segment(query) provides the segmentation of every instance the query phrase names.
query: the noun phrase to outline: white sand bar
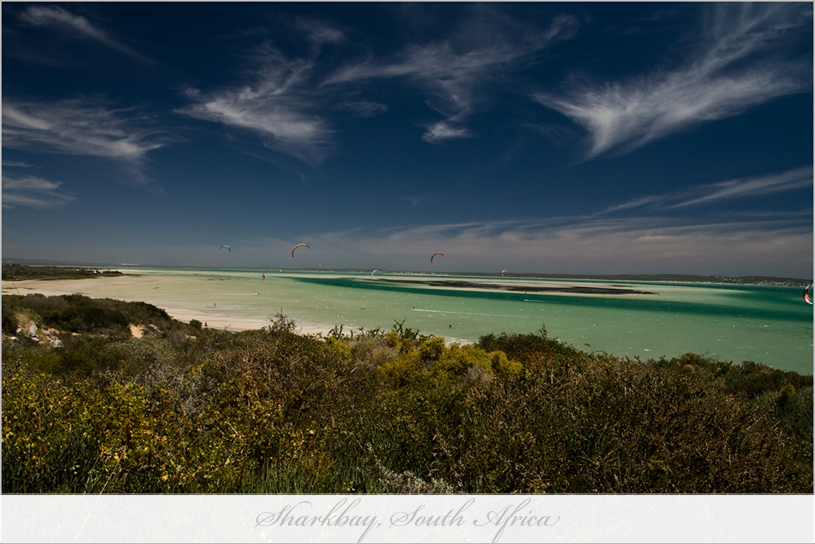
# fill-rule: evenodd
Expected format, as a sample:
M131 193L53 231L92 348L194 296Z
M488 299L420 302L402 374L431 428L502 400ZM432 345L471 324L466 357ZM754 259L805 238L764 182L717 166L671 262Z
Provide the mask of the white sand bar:
M124 276L102 277L82 279L2 281L2 295L24 295L37 293L47 296L78 294L94 298L108 298L130 302L146 302L164 310L173 318L186 323L194 319L206 324L207 328L224 329L231 331L256 330L269 325L273 316L263 317L248 315L242 315L239 309L224 307L219 308L216 303L204 305L184 290L189 285L189 274L175 274L163 271L160 275L142 275L137 271L122 270ZM296 321L296 322L298 332L305 334L328 333L334 326ZM227 276L231 274L214 272L207 274Z

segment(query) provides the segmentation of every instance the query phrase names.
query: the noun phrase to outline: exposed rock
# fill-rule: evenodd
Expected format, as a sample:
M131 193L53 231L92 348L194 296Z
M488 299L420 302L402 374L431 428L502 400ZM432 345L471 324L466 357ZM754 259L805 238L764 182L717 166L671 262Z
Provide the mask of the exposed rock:
M56 336L59 331L55 330L51 330L41 327L37 327L36 323L32 321L29 321L16 329L17 334L26 337L32 341L38 343L42 343L53 348L58 348L63 347L63 342ZM16 337L10 337L16 339Z
M43 335L52 348L58 348L63 347L63 342L58 338L49 330L43 330Z

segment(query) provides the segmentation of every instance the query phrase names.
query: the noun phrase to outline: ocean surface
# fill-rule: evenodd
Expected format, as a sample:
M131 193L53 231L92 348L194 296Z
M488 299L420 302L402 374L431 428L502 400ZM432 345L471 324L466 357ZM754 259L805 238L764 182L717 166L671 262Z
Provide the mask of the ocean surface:
M360 272L139 269L119 269L125 272L163 278L153 286L143 283L143 300L152 304L225 315L271 319L279 312L303 326L343 327L343 332L373 329L390 330L396 322L427 335L444 336L447 340L474 343L483 335L494 333L532 333L545 326L547 334L579 349L643 359L678 356L690 352L737 363L748 360L803 374L813 374L813 307L804 301L800 287L652 282L541 279L399 273Z

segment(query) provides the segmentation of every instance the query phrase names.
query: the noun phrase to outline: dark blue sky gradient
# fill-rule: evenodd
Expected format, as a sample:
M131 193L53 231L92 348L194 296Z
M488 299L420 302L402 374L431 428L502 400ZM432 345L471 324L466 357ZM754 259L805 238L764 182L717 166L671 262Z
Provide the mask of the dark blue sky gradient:
M807 3L216 3L3 3L3 257L172 266L275 269L289 267L606 274L670 273L812 277L813 185L812 5ZM312 247L292 262L290 248L303 241ZM448 257L431 267L429 257L437 251Z

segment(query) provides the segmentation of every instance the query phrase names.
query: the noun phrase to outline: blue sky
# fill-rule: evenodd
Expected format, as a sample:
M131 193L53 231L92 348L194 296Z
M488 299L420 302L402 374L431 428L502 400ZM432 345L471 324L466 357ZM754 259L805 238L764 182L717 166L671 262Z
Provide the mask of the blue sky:
M272 269L286 267L593 274L669 273L811 277L813 269L813 24L811 3L117 3L6 3L2 3L3 257L170 266ZM290 251L297 242L310 244L292 261ZM430 266L431 254L445 253Z

